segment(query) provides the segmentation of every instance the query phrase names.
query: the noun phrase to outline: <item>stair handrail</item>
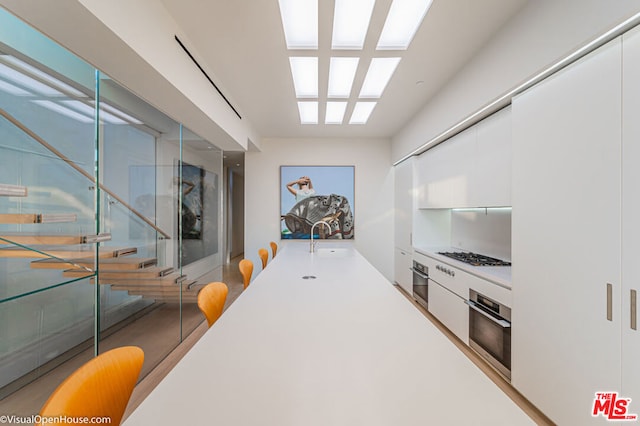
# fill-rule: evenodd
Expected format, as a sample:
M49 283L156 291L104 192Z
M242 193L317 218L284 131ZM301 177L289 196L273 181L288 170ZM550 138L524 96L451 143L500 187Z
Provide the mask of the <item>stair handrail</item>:
M0 108L0 115L1 115L25 133L68 164L77 171L86 177L91 181L96 183L96 181L92 175L79 166L73 161L67 157L22 123L2 108ZM171 239L170 235L158 227L141 213L131 206L121 198L107 188L100 182L98 185L100 189L104 191L115 199L120 203L167 239Z

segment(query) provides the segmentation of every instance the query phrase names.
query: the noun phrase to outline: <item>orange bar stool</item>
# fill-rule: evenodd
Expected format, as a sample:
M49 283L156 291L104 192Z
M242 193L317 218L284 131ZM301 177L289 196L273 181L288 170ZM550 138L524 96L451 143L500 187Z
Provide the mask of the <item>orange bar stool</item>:
M40 412L40 416L45 419L58 416L73 417L109 417L112 425L120 424L129 400L136 383L144 361L144 352L137 346L126 346L107 351L90 360L74 372L58 386L45 403Z
M262 248L261 247L258 251L259 256L262 262L262 269L264 270L267 264L268 260L268 252L266 249Z
M215 323L222 314L228 292L228 289L227 285L221 282L211 282L201 289L198 294L197 303L199 308L206 318L210 328Z
M278 245L274 242L272 241L269 243L271 248L272 254L272 259L275 258L278 249Z
M250 260L246 259L242 259L239 263L239 268L240 272L243 277L244 289L245 289L249 286L253 270L253 262Z

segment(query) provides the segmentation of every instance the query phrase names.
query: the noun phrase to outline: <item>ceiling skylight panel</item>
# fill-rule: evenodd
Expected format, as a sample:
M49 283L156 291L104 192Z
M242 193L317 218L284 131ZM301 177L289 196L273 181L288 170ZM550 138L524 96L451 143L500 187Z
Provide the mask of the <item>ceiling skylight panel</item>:
M401 58L395 58L373 58L371 62L361 89L359 97L364 98L379 98L382 94L393 74Z
M330 62L328 88L328 97L333 98L348 98L351 92L352 86L359 60L357 57L331 57Z
M393 0L392 4L377 45L377 50L403 50L407 49L431 5L432 0Z
M376 102L357 102L351 117L349 124L366 124L372 112L376 105Z
M4 64L0 63L0 75L18 85L42 95L54 97L60 97L64 95L59 91L28 76Z
M289 49L318 49L318 0L279 0L280 11L282 20L287 47Z
M370 20L375 2L375 0L335 0L332 41L332 49L362 49L364 44L369 25Z
M303 102L298 102L298 106L301 124L318 124L318 101L305 101Z
M35 100L31 102L33 102L52 111L53 111L71 118L77 121L85 123L93 123L93 118L86 116L75 111L69 109L61 105L51 101L45 100Z
M333 102L329 101L326 105L325 124L342 124L347 105L347 102Z
M33 96L33 94L27 91L13 85L5 81L1 80L0 81L0 90L16 96Z
M71 95L78 97L86 97L86 95L69 85L41 70L11 55L1 55L2 60L19 68L19 69L50 83L55 87L64 91Z
M318 98L318 57L289 57L290 64L297 99L298 98Z

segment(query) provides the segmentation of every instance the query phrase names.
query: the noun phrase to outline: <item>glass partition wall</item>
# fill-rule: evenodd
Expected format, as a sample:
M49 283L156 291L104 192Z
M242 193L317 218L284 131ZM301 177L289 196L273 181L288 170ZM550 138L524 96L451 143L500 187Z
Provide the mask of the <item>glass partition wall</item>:
M222 193L221 188L222 152L94 68L0 8L0 401L57 367L72 369L93 356L118 345L139 345L145 352L144 376L204 320L195 303L197 292L205 283L222 278Z

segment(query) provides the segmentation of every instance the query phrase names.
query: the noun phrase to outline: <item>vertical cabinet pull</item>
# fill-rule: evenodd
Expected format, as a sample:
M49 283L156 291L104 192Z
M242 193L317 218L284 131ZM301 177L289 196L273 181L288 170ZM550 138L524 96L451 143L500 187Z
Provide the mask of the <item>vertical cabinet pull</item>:
M612 313L612 294L613 288L612 290L612 285L613 284L607 283L607 315L607 320L611 322L613 318Z
M637 330L637 294L636 290L630 290L630 325L631 329L636 330Z

